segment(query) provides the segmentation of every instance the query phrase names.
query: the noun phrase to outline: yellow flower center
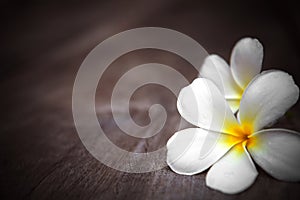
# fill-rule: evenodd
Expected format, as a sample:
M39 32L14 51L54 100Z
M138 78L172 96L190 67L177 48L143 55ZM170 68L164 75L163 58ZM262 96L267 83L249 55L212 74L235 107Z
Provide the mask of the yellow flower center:
M226 129L226 133L229 133L234 136L226 138L225 142L226 144L231 146L233 144L243 144L248 147L252 147L256 145L257 145L256 137L252 137L251 135L253 134L254 130L252 123L245 123L239 126L233 126ZM242 145L237 145L237 153L243 153L244 151L242 147Z

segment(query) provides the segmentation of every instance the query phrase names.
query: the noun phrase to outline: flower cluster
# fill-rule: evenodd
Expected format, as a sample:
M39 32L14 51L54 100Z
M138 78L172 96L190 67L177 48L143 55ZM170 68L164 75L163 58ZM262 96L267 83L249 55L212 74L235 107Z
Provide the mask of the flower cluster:
M252 185L258 174L254 162L274 178L285 181L300 181L300 134L294 131L274 128L264 129L268 127L285 114L287 110L297 102L299 95L299 90L291 76L283 71L271 70L260 73L263 59L263 47L257 39L245 38L237 43L233 49L230 61L230 66L220 57L216 55L211 55L207 57L200 71L200 77L196 79L189 85L182 89L178 97L177 106L179 112L184 119L200 128L189 128L175 133L169 140L167 144L167 163L174 172L185 175L193 175L204 171L210 167L206 177L206 183L208 187L230 194L241 192Z

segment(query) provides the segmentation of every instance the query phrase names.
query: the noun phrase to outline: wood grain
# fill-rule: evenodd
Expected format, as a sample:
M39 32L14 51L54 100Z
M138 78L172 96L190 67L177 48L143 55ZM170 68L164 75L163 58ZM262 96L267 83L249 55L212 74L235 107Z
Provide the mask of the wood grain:
M73 122L71 104L73 83L81 63L90 50L104 39L126 29L144 26L166 27L180 31L192 37L205 47L208 52L220 54L229 61L231 48L238 39L245 36L259 37L265 47L264 69L277 68L291 73L299 86L300 74L298 70L300 65L299 44L299 20L293 4L271 4L254 2L250 5L246 3L230 2L225 3L182 1L122 1L115 0L104 2L79 2L55 3L51 1L45 3L29 2L30 4L13 4L5 2L1 7L1 19L5 27L1 34L1 81L0 79L2 113L0 131L0 199L244 199L299 199L300 184L276 181L258 167L259 175L253 186L243 193L236 195L226 195L205 187L205 172L194 176L182 176L174 173L167 167L155 172L140 174L125 173L107 167L91 156L80 141ZM108 108L113 85L123 73L139 64L151 62L163 63L173 67L186 76L190 81L197 76L197 72L184 60L170 53L154 50L143 50L124 55L111 65L99 84L96 97L96 110L106 135L119 147L135 152L150 152L163 146L176 129L180 118L176 108L176 98L167 89L157 86L149 86L142 88L133 96L130 109L133 119L140 124L148 124L147 109L154 103L159 103L165 106L168 112L167 124L158 135L149 139L137 139L127 136L118 129ZM300 131L298 103L275 126Z

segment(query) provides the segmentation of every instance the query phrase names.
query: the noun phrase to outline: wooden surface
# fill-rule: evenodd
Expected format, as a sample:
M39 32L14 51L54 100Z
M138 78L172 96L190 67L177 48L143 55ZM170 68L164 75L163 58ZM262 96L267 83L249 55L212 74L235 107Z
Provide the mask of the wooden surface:
M144 26L154 26L170 28L180 31L192 37L205 47L208 52L220 54L228 61L232 47L239 38L246 36L257 37L265 46L264 69L275 68L284 70L293 75L296 82L300 86L299 21L296 6L286 2L282 4L254 2L248 3L229 2L225 3L198 3L190 1L125 1L114 1L82 3L78 2L38 4L34 1L16 4L1 2L1 20L2 24L1 37L1 78L0 83L1 95L0 158L0 199L244 199L299 199L300 184L281 182L270 177L258 167L259 175L252 187L239 195L225 195L205 187L205 173L193 176L183 176L173 173L168 167L151 173L133 174L116 171L102 164L90 155L81 142L74 127L71 105L72 89L77 71L86 55L99 43L108 37L127 29ZM165 63L180 71L191 81L197 74L187 62L170 53L152 50L145 50L131 53L123 56L110 66L109 70L99 84L96 101L97 114L108 137L119 147L135 152L149 152L163 146L176 129L180 117L176 110L176 99L167 89L156 86L148 86L140 90L132 97L131 112L133 119L140 124L148 124L147 111L150 104L159 103L165 106L168 112L168 121L162 132L148 140L131 138L120 131L114 122L109 109L104 109L109 106L108 100L111 93L112 85L125 71L139 64L151 62ZM276 126L300 131L298 102Z

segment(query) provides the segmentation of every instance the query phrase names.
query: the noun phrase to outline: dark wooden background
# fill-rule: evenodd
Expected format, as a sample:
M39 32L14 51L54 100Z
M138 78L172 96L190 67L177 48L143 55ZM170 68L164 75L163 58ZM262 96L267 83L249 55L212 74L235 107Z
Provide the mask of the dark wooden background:
M292 74L297 84L300 85L300 52L300 26L299 13L296 5L288 1L265 3L257 1L242 2L236 1L212 2L168 0L164 1L155 1L140 0L128 1L116 0L101 2L97 1L93 2L68 1L61 3L32 1L1 1L1 41L0 45L1 57L0 85L1 91L0 162L0 199L244 199L299 199L300 183L289 183L277 181L258 168L260 174L253 186L243 193L236 195L225 195L205 187L205 173L193 176L183 176L175 174L167 167L159 171L142 174L131 174L117 171L102 164L91 156L84 147L78 136L73 123L71 104L72 89L76 74L84 58L96 45L110 36L127 29L145 26L164 27L177 30L190 36L204 46L209 53L218 53L228 60L233 46L236 41L245 36L257 37L265 46L264 69L274 68L283 70ZM125 71L139 64L151 62L163 63L173 67L186 76L190 81L197 76L196 71L185 61L170 53L156 50L141 50L124 55L112 64L99 84L96 101L97 114L107 135L116 145L134 152L149 152L163 146L176 129L180 117L176 110L176 98L165 88L157 86L149 86L142 88L132 97L131 112L134 120L140 124L148 124L147 109L154 103L159 103L165 106L168 112L168 121L162 132L153 138L137 140L125 135L116 126L108 108L112 85ZM276 126L300 131L299 111L300 107L298 102Z

